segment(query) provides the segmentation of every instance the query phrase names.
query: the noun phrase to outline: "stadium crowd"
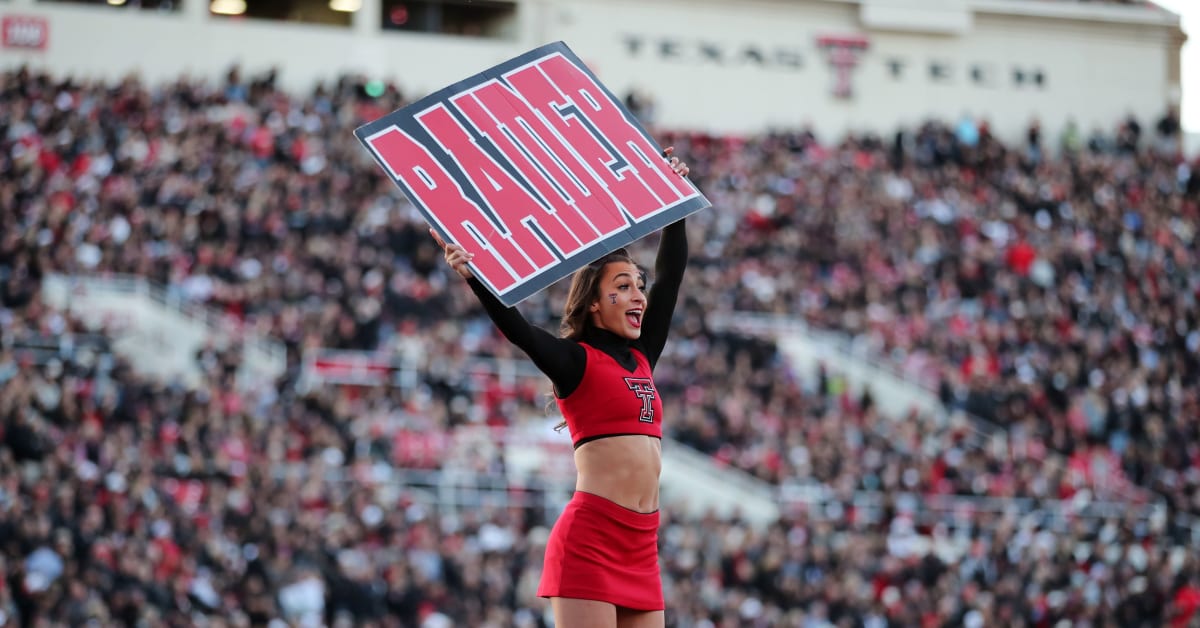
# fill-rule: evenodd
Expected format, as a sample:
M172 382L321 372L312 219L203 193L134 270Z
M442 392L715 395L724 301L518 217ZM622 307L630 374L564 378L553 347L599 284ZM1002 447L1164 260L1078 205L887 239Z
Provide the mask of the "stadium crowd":
M365 157L349 130L404 103L395 87L372 99L348 76L301 99L275 90L271 74L245 80L234 71L219 88L184 79L168 86L74 81L23 71L0 74L0 172L0 279L3 319L0 528L7 581L0 588L5 617L69 623L147 620L148 625L249 624L316 614L333 623L539 625L541 607L530 596L546 511L493 511L458 521L362 487L318 479L327 467L355 469L381 458L400 467L438 466L446 445L412 448L403 438L475 423L500 425L539 415L547 391L528 380L511 389L465 378L454 368L470 355L516 358L444 269L419 216ZM1114 135L1068 133L1053 147L1033 127L1025 145L1004 145L978 124L931 124L888 140L862 135L828 146L809 133L731 139L663 132L690 161L699 184L718 208L692 218L693 264L659 385L670 392L673 436L772 483L799 478L842 489L1067 499L1087 481L1064 469L1047 473L1041 442L1072 458L1114 458L1127 476L1166 495L1173 509L1200 512L1200 416L1195 232L1200 172L1170 152L1170 117L1150 132L1126 120ZM892 513L880 523L828 522L793 512L764 534L743 523L669 515L661 537L674 625L889 625L1053 625L1065 618L1098 625L1189 621L1200 598L1193 560L1175 558L1166 539L1120 520L1062 535L989 521L955 532L970 551L933 555L903 550L907 518ZM13 337L59 337L75 324L38 303L36 283L45 272L139 274L288 344L291 368L276 388L251 394L232 386L237 359L214 349L196 356L209 378L198 391L146 379L105 351L33 360L11 347ZM872 401L839 395L836 377L795 377L771 345L709 329L707 316L739 309L788 314L852 337L857 348L940 390L944 402L1025 435L1032 448L1002 455L964 445L965 429L914 416L900 424L880 419ZM377 389L355 399L335 389L297 391L302 353L320 347L382 351L422 363L419 390ZM531 319L553 325L561 291L522 306ZM480 472L499 473L504 460L461 455ZM454 601L447 590L479 592Z
M530 489L531 500L448 509L423 499L416 489L374 479L372 447L359 447L354 408L342 407L328 390L266 398L230 393L225 369L215 368L194 391L143 377L111 349L107 340L33 300L4 321L5 348L0 355L0 479L0 625L281 626L547 626L546 606L534 594L554 505ZM670 626L925 626L1190 625L1200 605L1196 558L1184 545L1173 544L1146 521L1121 517L1059 521L1010 513L929 513L911 505L921 491L900 489L880 517L856 513L850 503L790 508L765 530L734 517L695 516L667 506L660 534Z
M1200 511L1200 422L1200 318L1196 305L1200 287L1195 240L1200 200L1200 164L1183 162L1167 137L1143 138L1137 121L1127 120L1112 139L1097 136L1081 147L1065 136L1059 151L1031 132L1027 145L1008 148L978 126L928 125L890 140L859 136L828 148L805 136L771 136L733 148L708 138L670 138L697 161L696 171L720 174L704 188L717 207L741 209L741 219L705 231L708 257L695 260L716 309L765 311L801 317L816 328L842 332L860 354L888 364L939 392L949 410L963 410L1070 455L1100 446L1117 457L1126 478L1164 493L1179 510Z

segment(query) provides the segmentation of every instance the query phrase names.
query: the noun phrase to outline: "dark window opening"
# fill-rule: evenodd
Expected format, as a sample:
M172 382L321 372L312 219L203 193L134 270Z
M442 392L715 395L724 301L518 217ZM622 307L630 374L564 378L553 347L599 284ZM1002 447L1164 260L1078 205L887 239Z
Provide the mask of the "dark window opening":
M350 1L344 2L325 0L197 0L209 2L210 13L223 17L262 19L279 21L349 26L352 21L353 11L361 8L361 2Z
M182 0L39 0L42 2L68 4L80 4L109 7L113 9L136 10L149 10L167 12L177 11L181 7Z
M382 4L382 22L384 30L394 30L466 36L498 38L509 38L515 34L516 3L502 0L384 0Z

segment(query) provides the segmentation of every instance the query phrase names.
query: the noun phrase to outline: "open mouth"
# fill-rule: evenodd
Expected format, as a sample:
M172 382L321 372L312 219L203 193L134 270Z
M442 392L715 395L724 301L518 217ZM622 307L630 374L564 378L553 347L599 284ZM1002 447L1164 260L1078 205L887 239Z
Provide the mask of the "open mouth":
M627 322L634 328L640 328L642 320L642 309L628 310L625 314Z

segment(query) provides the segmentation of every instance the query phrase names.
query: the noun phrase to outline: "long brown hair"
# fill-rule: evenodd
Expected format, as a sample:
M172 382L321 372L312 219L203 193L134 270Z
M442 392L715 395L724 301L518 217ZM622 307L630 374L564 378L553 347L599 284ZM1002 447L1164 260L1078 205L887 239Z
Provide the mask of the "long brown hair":
M564 338L578 339L591 324L590 305L600 297L600 283L607 263L626 262L640 268L637 263L624 247L610 252L579 270L573 275L560 325L560 336Z
M617 262L627 262L641 269L626 249L620 248L606 254L602 257L575 272L572 279L560 324L560 337L578 340L592 324L590 313L590 305L600 297L600 284L607 264ZM560 431L568 426L564 418L554 429ZM552 393L547 404L547 410L554 397Z

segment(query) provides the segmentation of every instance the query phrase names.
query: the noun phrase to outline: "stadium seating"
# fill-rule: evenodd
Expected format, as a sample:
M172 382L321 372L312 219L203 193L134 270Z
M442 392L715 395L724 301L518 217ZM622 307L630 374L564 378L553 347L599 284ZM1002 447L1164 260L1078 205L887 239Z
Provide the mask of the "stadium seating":
M544 536L555 515L553 500L513 498L479 508L439 510L413 479L422 471L464 470L484 478L504 473L503 455L455 455L462 428L503 428L544 417L546 387L534 376L501 381L463 373L470 360L521 361L444 266L419 217L363 154L349 130L401 103L396 93L366 99L354 77L343 77L302 98L281 93L266 78L213 87L184 78L170 85L84 82L22 71L0 77L0 185L0 395L0 613L24 621L220 625L265 624L275 617L302 625L545 625L544 606L533 597ZM784 314L847 336L864 352L939 390L945 406L997 424L1069 459L1108 455L1126 478L1166 496L1170 515L1200 512L1200 375L1195 234L1200 171L1122 123L1118 133L1096 135L1087 145L1003 145L982 129L975 142L938 122L886 139L862 135L829 145L810 133L727 139L663 129L716 207L690 220L693 261L660 377L675 439L772 484L802 481L831 493L1060 500L1088 486L1067 468L1046 472L1043 451L1014 456L964 445L961 423L946 427L918 413L899 425L881 420L873 399L843 394L836 373L798 374L770 341L711 328L711 316L746 311ZM791 508L769 528L667 509L661 536L671 625L1057 625L1060 621L1186 626L1200 599L1195 561L1163 527L1117 514L1057 520L982 511L934 517L891 499L867 515L836 497L828 508ZM137 275L167 287L173 298L218 309L246 332L278 338L287 348L289 369L273 386L238 387L239 354L213 347L196 355L204 378L193 388L141 374L104 334L42 304L38 287L46 274ZM416 364L412 382L393 387L302 386L303 357L318 349L365 351ZM558 288L521 306L533 321L552 326L563 295Z

